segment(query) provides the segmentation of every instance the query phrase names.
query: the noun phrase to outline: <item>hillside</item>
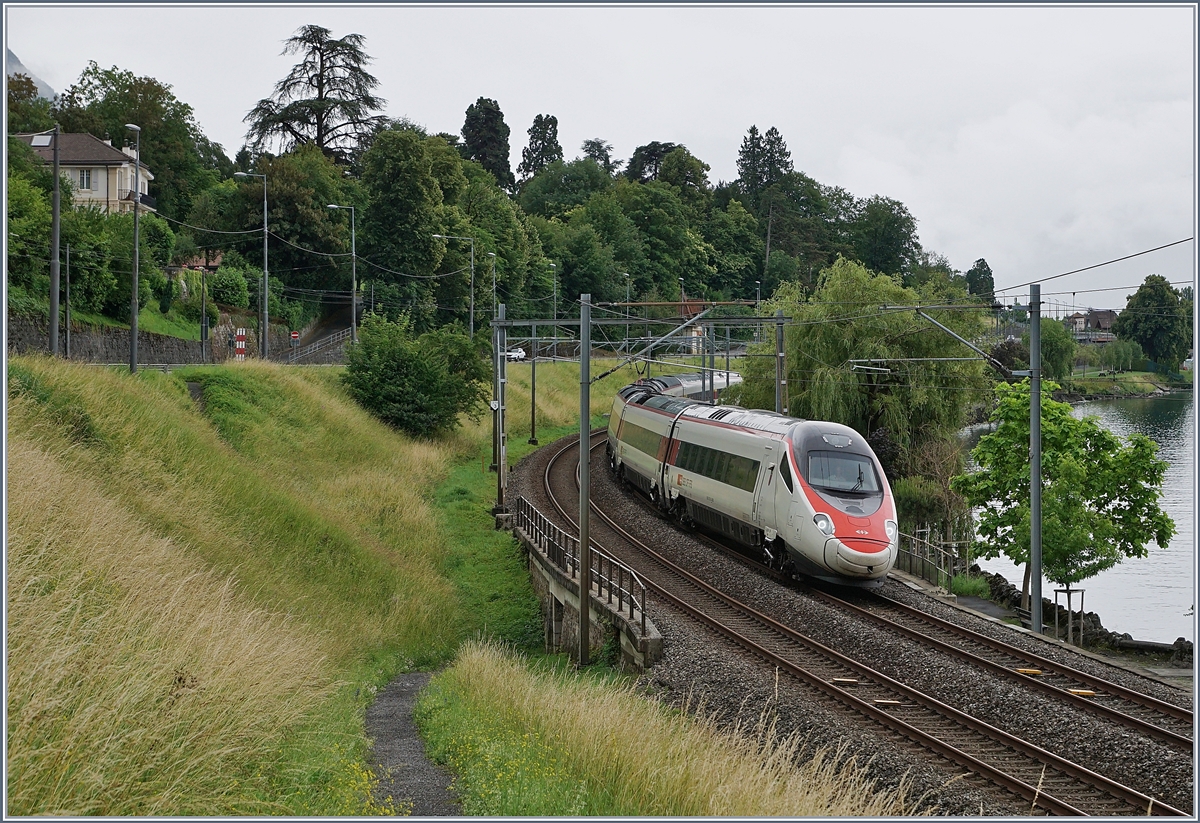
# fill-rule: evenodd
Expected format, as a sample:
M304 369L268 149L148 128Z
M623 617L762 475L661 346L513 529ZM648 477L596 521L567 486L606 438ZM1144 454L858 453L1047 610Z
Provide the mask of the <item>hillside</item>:
M496 763L537 765L544 752L529 748L519 725L481 751L476 737L491 722L536 723L572 750L572 733L594 737L592 730L558 727L564 716L519 720L517 686L546 695L545 706L600 701L672 741L686 730L630 691L606 687L596 672L572 675L551 657L559 675L513 654L540 657L541 619L524 564L509 535L493 530L489 511L495 477L479 467L489 450L489 420L471 422L442 442L416 442L381 426L346 398L337 368L291 368L257 362L141 373L17 356L8 369L8 813L15 815L332 815L405 813L403 800L375 797L363 715L375 692L399 672L450 667L433 704L464 707L433 725L444 751L456 750L453 766L481 786L502 778ZM568 432L578 408L578 370L570 363L538 368L538 432L544 443ZM538 807L548 814L569 813L578 785L603 798L620 787L628 811L665 776L642 773L631 790L608 767L575 762L558 775L566 799ZM528 365L510 367L513 459L528 451ZM684 763L707 762L717 743L701 723L678 754ZM608 377L593 393L593 415L603 413L629 370ZM785 806L746 805L715 783L704 788L729 809L777 809ZM755 749L724 748L762 775ZM464 805L488 815L498 813L482 794ZM849 796L872 802L860 785Z

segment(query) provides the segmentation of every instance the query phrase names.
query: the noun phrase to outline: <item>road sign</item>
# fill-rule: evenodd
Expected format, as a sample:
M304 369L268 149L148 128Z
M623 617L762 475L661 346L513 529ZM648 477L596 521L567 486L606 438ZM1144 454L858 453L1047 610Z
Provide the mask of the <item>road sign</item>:
M291 345L294 347L298 347L300 334L298 331L291 331L290 335L291 341Z

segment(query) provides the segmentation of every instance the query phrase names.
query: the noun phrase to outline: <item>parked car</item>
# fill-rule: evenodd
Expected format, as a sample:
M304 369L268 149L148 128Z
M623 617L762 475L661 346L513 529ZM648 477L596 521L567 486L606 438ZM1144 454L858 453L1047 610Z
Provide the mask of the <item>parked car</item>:
M526 353L524 349L520 347L506 351L506 358L511 361L520 361L526 359Z

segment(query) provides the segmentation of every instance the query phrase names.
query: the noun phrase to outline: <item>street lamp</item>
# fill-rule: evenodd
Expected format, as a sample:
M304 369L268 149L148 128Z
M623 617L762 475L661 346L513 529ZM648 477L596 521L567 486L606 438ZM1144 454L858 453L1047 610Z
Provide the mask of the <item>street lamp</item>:
M138 297L139 265L139 215L140 193L140 126L133 124L125 124L127 128L136 133L135 166L133 176L132 194L134 206L134 228L131 307L130 368L130 374L136 373L137 365L137 346L139 302Z
M348 209L351 213L352 243L352 278L351 301L351 320L352 344L357 344L356 293L357 289L356 268L356 245L355 222L355 206L343 206L329 203L328 208L333 209Z
M756 279L756 314L759 310L759 306L761 299L761 281Z
M260 177L263 181L263 272L261 292L261 306L260 355L265 361L268 357L268 241L267 178L265 174L248 173L239 171L234 173L234 177Z
M474 338L474 325L475 287L474 238L469 237L451 236L436 234L432 234L433 237L439 239L458 239L470 242L470 269L471 273L470 280L470 295L469 324L470 336Z
M495 318L497 311L497 291L496 268L496 254L490 252L486 254L491 258L491 262L493 279L493 318Z

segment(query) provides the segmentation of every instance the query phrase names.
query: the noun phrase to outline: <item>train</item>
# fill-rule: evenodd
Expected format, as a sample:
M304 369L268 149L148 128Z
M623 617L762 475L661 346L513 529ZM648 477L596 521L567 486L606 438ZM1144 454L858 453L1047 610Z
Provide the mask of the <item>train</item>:
M878 458L857 430L837 423L799 419L771 412L698 401L686 393L700 382L698 375L678 375L637 382L620 390L614 399L607 434L606 452L610 468L621 483L642 491L656 507L688 526L698 526L736 542L771 568L793 575L846 586L870 588L881 587L897 556L899 531L894 498Z

